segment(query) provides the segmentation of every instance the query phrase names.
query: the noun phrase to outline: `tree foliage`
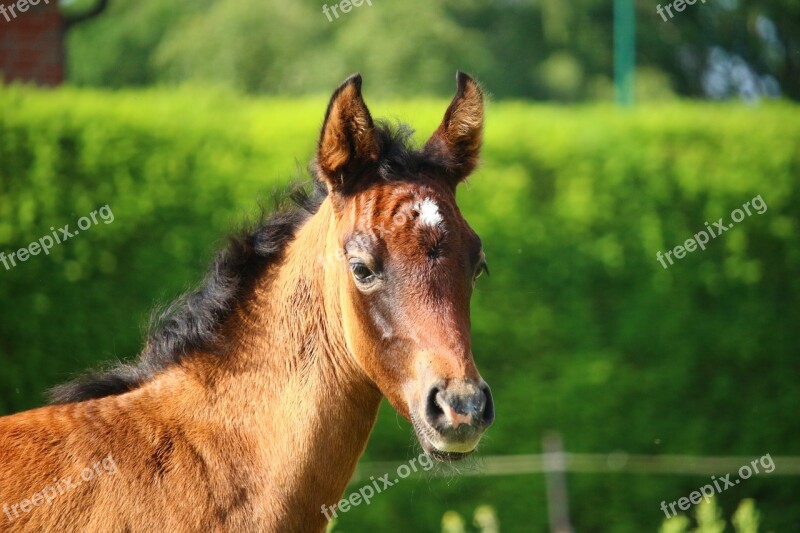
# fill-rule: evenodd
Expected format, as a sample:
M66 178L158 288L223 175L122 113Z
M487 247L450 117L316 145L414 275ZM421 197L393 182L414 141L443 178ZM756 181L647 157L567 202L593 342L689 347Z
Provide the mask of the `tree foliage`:
M613 2L606 0L498 0L491 2L479 0L374 0L328 21L318 0L177 0L167 3L157 0L133 2L112 1L110 9L98 18L74 29L70 36L70 78L74 83L113 87L189 80L206 84L224 84L247 92L296 94L327 92L350 72L361 71L386 95L447 94L452 82L446 74L458 68L476 74L497 97L575 100L610 97L613 56ZM710 0L689 6L666 23L656 11L655 2L637 2L637 63L640 69L640 97L659 98L672 94L721 98L737 95L750 98L781 93L795 99L800 98L800 0Z

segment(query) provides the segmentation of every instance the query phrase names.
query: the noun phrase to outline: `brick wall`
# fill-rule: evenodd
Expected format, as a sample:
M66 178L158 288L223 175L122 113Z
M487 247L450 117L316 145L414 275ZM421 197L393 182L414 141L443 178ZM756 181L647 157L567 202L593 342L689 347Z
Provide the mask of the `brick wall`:
M6 83L15 80L34 82L43 85L57 85L63 82L65 74L64 21L57 4L58 0L34 0L38 5L30 5L31 0L0 0L0 42L0 76ZM20 6L28 10L21 11Z

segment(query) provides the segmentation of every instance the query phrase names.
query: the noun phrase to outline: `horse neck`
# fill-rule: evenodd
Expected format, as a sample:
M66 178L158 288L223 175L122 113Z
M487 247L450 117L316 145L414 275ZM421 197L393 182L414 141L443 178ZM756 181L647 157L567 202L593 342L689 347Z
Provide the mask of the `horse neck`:
M290 499L272 507L289 509L299 517L298 509L319 513L321 504L331 505L340 498L364 449L375 420L381 396L348 352L343 329L336 277L343 274L325 270L318 259L320 251L332 252L336 249L331 202L326 200L315 215L304 224L286 251L284 260L254 286L252 298L237 313L224 334L236 339L235 348L225 358L225 369L215 383L216 393L215 415L239 421L255 442L253 447L257 470L262 471L261 488L273 497ZM321 514L310 519L317 521Z

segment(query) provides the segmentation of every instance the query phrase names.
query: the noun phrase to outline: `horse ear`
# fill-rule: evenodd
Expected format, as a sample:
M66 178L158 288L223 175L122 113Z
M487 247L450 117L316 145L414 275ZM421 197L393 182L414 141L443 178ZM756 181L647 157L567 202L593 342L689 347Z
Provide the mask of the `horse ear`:
M379 145L374 123L361 94L362 79L360 74L355 74L346 80L333 94L327 110L318 146L316 162L321 175L331 192L343 194L351 189L362 173L364 167L378 160L379 152Z
M448 177L454 186L463 180L474 170L478 163L483 134L484 114L483 94L477 82L460 70L457 74L457 92L446 112L441 124L424 146L424 151L427 155L444 159L446 163Z

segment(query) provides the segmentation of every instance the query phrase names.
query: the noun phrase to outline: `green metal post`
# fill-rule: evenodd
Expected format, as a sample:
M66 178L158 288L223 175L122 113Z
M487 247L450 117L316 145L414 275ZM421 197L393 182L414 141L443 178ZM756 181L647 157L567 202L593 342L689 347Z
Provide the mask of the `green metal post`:
M622 107L633 107L634 99L635 65L635 17L634 0L614 0L614 72L615 92L617 104Z

